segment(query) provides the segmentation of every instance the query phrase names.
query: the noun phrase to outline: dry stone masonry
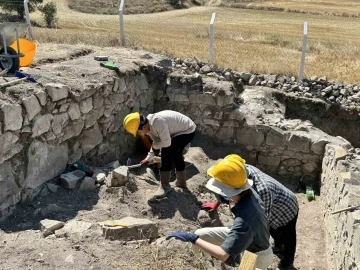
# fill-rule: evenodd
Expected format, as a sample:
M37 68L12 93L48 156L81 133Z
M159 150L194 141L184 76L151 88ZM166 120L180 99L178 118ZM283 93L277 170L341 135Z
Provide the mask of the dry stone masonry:
M326 202L326 213L325 218L329 257L332 269L357 269L359 265L359 211L331 215L331 211L360 203L359 150L360 143L359 130L359 86L328 82L326 78L312 78L299 83L294 79L285 76L252 74L245 72L235 72L228 69L220 70L215 65L208 65L196 59L134 58L121 62L121 73L118 77L113 71L100 67L91 54L80 59L45 65L37 69L30 69L26 71L38 80L36 84L24 83L9 87L0 92L0 219L6 217L14 205L42 193L55 192L57 186L46 182L51 179L59 177L63 186L70 189L93 190L105 182L107 186L102 192L118 195L121 204L129 177L128 168L120 166L134 150L135 138L125 132L122 126L123 117L130 112L139 111L145 114L165 109L172 109L184 113L194 120L203 139L229 147L233 153L239 153L251 164L255 165L277 178L295 183L304 182L319 188ZM105 238L128 240L153 239L158 236L157 225L151 221L129 218L117 221L127 226L102 227ZM112 166L115 171L109 176L98 170L91 179L81 171L66 172L67 166L81 159L87 164L101 166L117 160ZM44 234L54 233L58 237L70 232L80 233L92 224L73 225L59 229L64 225L47 221L43 225ZM216 223L216 217L210 218L203 213L199 213L199 224ZM41 210L47 212L59 211L58 206L53 204ZM78 232L72 228L84 228ZM83 67L84 60L89 66Z
M326 209L325 218L325 224L328 257L332 259L332 265L333 269L358 269L360 260L360 210L352 212L343 212L332 215L330 212L360 204L360 149L347 149L338 145L328 144L325 150L325 154L322 165L321 184L321 193L325 199L325 205Z
M278 89L283 91L296 93L297 96L303 96L309 98L320 98L329 102L343 105L344 106L360 106L360 88L358 85L350 84L347 85L342 82L331 82L325 77L320 77L314 76L309 79L305 79L299 83L295 77L284 76L271 74L252 74L248 72L237 72L227 68L223 70L219 69L216 65L209 65L196 58L188 58L184 59L176 58L173 62L173 67L181 71L182 74L189 74L196 72L215 78L220 81L240 81L243 85L258 86L264 86Z

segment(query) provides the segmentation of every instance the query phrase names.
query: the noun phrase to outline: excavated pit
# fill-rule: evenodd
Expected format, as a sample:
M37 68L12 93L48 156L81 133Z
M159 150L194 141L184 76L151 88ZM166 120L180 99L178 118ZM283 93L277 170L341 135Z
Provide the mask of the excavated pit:
M150 219L157 224L160 238L175 230L194 230L203 224L231 224L231 216L226 208L221 208L219 217L204 223L208 217L198 208L202 201L215 199L205 189L206 169L217 160L230 153L240 154L248 163L256 166L274 177L296 192L300 206L298 225L298 248L294 266L298 269L357 269L359 264L359 211L330 215L331 211L360 203L359 148L359 118L358 109L331 104L319 99L307 98L266 87L251 86L243 79L219 80L210 75L193 73L182 68L171 68L171 60L155 55L150 59L143 59L145 52L120 49L106 49L113 61L120 65L121 75L117 76L113 71L101 67L92 57L105 52L97 48L91 48L94 53L73 60L38 66L25 71L37 79L38 84L25 83L1 90L0 138L0 233L5 241L0 243L3 269L25 268L42 269L69 267L76 269L115 269L123 267L127 269L155 269L170 265L175 269L218 269L219 265L205 259L200 261L182 244L157 240L151 246L147 243L132 243L104 240L99 222L131 216ZM143 169L132 171L129 182L122 188L107 188L105 184L95 191L70 190L62 188L59 175L70 169L69 165L79 160L99 170L107 164L116 160L123 164L130 155L134 163L143 157L138 148L139 143L122 129L122 118L131 111L154 112L165 109L177 110L191 117L199 129L185 161L195 164L188 169L189 193L175 188L169 198L157 204L148 204L147 199L156 189L157 181ZM88 229L40 238L40 221L47 218L66 222L86 222ZM316 200L308 203L304 193L305 185L311 185L317 193ZM62 255L47 250L63 248ZM14 249L25 256L13 256ZM51 183L57 185L56 192L51 189ZM146 261L140 264L139 257Z

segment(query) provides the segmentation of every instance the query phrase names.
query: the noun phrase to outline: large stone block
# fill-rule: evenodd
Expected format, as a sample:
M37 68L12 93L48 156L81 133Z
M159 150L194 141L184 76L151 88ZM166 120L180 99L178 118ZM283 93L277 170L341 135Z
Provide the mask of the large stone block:
M53 119L53 115L49 114L44 115L38 116L37 116L34 121L32 132L32 137L37 137L49 131L51 124L51 120Z
M68 113L71 119L72 120L76 120L80 118L81 116L80 108L78 104L79 103L71 103L69 109L68 108Z
M31 97L26 97L22 99L22 101L25 107L27 112L28 118L30 121L41 111L41 107L39 103L37 98L33 95L29 96Z
M86 154L95 147L102 142L103 138L103 137L98 125L96 123L93 128L88 129L83 132L81 142L83 152L84 156Z
M128 182L129 178L129 169L125 166L120 166L112 172L111 185L111 187L118 187L123 186Z
M93 224L89 222L79 221L75 220L71 220L67 222L63 228L55 232L55 233L57 237L62 236L70 237L74 235L74 236L81 237L91 228Z
M150 239L154 239L158 237L158 229L157 225L153 222L147 219L142 219L131 217L126 217L119 220L112 221L119 224L123 224L125 226L108 227L102 224L103 235L105 239L122 240L128 241L135 240Z
M4 134L0 136L0 163L3 163L4 161L9 159L18 153L22 150L23 146L22 144L18 143L19 137L14 134L10 132L5 132Z
M61 221L59 221L46 219L41 221L40 220L41 230L42 232L45 237L50 235L53 233L57 230L61 229L64 225L65 223Z
M7 131L7 130L14 131L21 129L23 121L22 113L22 109L20 105L18 104L2 104L2 109L4 117L4 130Z
M81 113L86 114L89 112L93 109L93 106L92 97L90 97L86 99L82 101L81 101L80 105L80 109Z
M288 147L287 149L291 151L298 151L308 153L310 149L310 139L307 135L299 133L298 134L290 133L291 134L287 134L287 141Z
M266 144L272 146L279 147L284 146L284 145L285 139L284 141L285 134L281 129L273 127L271 127L266 137Z
M318 164L314 162L310 162L303 164L301 167L303 171L305 174L309 174L315 171L315 170L320 169L320 164Z
M237 129L237 135L236 142L243 145L248 146L261 146L264 142L265 138L265 134L260 130L256 130L255 128L251 127L243 127L245 128Z
M61 141L65 141L71 138L76 137L80 134L84 127L84 122L80 120L81 121L72 122L67 126L65 127L63 131L63 135L61 139Z
M85 172L84 172L80 170L75 170L75 171L64 174L61 175L60 178L64 187L70 189L74 189L80 181L84 179L86 175Z
M216 134L217 139L218 139L223 142L228 143L229 143L234 136L234 128L232 127L221 127Z
M26 178L24 186L29 189L33 189L39 186L45 182L55 177L60 175L65 169L68 159L68 148L66 144L57 146L53 146L34 140L31 144L28 150L28 162L27 167Z
M99 111L98 110L94 110L92 111L85 116L85 128L88 128L96 124Z
M303 163L299 160L294 158L288 158L290 159L286 159L281 162L281 166L288 167L298 166L302 164Z
M0 163L0 211L4 210L10 206L15 204L19 202L21 198L20 193L21 193L21 189L15 180L15 176L13 171L13 167L10 162L3 162L5 163Z
M63 84L57 83L49 83L45 85L45 88L49 96L51 97L52 101L56 101L67 98L68 97L68 93L70 89L69 87Z
M82 182L79 188L79 190L86 190L84 191L94 190L96 189L95 180L93 178L89 177L85 177Z
M63 114L55 115L52 122L52 129L54 134L57 135L61 134L64 128L68 122L69 117L67 113L61 113Z
M35 94L39 101L41 105L41 106L45 106L47 101L47 93L46 95L45 91L40 90L37 92L35 92Z
M311 150L316 154L321 156L324 155L325 147L327 143L329 143L330 142L326 139L319 138L319 140L313 141L310 147Z
M220 127L220 125L221 125L219 121L211 119L203 119L203 122L207 125L213 126L216 127Z
M278 157L272 157L261 155L258 156L258 161L260 165L263 165L267 166L276 167L280 164L280 158Z

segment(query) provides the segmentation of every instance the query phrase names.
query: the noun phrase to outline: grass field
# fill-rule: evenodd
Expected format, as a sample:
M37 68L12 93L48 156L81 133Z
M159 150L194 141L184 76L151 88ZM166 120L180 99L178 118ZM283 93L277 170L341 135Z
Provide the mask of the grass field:
M232 7L246 6L249 8L257 8L261 7L270 8L278 8L286 10L307 12L334 15L355 15L360 16L360 1L356 0L269 0L262 0L246 1L226 0L222 0L222 5Z
M142 48L176 57L191 57L196 56L206 61L208 57L209 22L212 12L216 12L215 35L215 62L221 67L228 67L241 71L294 75L298 74L301 51L303 21L309 21L309 37L305 71L307 76L318 75L324 75L333 80L340 80L360 83L360 18L315 15L284 12L274 12L262 10L238 9L215 7L197 7L184 10L177 10L153 14L131 15L125 16L125 30L127 46ZM57 0L59 12L59 29L35 28L36 37L40 42L75 43L105 46L119 46L119 24L117 15L101 15L80 13L70 9L64 1ZM42 23L41 15L36 13L31 16L35 21ZM336 2L332 0L323 0L325 5ZM344 0L355 4L355 1ZM268 0L261 3L266 4ZM277 3L281 1L272 1Z

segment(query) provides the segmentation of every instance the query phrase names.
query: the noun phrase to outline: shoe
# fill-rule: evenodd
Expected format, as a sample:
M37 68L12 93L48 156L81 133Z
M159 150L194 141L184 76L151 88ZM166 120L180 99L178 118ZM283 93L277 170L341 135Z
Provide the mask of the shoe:
M158 189L151 199L149 200L153 200L165 197L171 190L170 181L171 171L160 171L160 179L161 183Z
M186 172L185 170L183 171L176 171L176 180L175 184L176 186L181 188L185 188L187 187L186 184Z

